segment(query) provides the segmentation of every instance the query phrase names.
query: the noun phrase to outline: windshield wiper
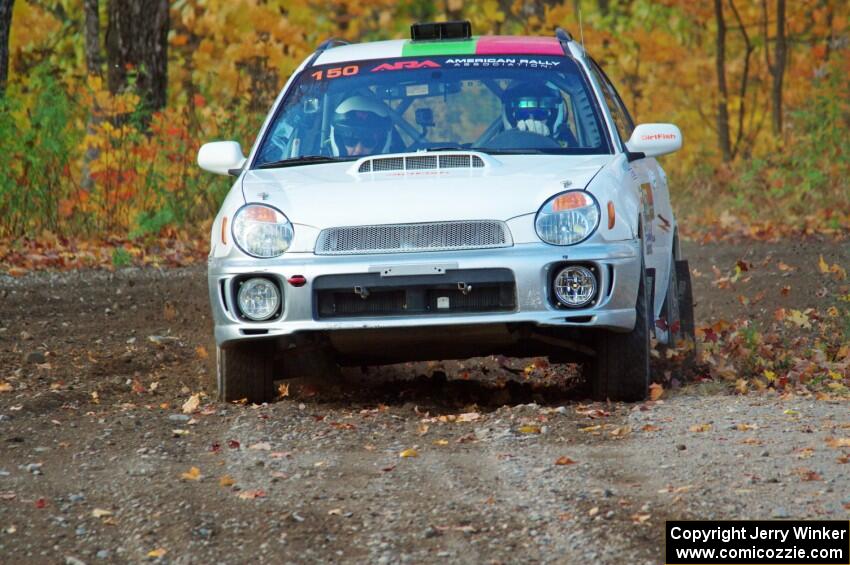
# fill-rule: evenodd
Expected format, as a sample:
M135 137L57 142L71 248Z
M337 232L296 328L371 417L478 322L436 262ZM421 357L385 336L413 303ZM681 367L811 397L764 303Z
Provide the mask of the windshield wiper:
M460 145L445 145L447 146L428 147L424 149L425 152L448 151L470 151L471 149L467 147L464 147Z
M524 154L552 154L540 149L529 148L517 149L499 149L479 148L475 148L474 150L493 155L501 155Z
M334 162L349 161L353 159L328 156L314 155L306 155L306 156L291 158L264 163L256 167L258 169L264 169L279 168L309 164L331 163Z

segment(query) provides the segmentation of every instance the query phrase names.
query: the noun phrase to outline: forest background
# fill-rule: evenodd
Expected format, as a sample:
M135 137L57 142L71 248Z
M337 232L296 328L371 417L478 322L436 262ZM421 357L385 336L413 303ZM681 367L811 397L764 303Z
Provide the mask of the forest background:
M671 193L686 233L703 238L739 234L760 238L819 233L850 233L850 25L850 4L844 0L463 0L373 0L0 0L0 263L12 264L12 257L40 257L44 263L63 262L62 256L23 252L26 247L96 240L113 242L109 258L117 266L134 262L151 241L195 241L198 257L212 219L232 180L202 172L194 162L202 142L234 138L249 148L276 94L296 67L323 40L333 36L356 42L408 36L412 21L471 19L475 34L551 34L560 25L582 40L614 81L637 122L674 122L684 131L685 149L662 161L671 179Z

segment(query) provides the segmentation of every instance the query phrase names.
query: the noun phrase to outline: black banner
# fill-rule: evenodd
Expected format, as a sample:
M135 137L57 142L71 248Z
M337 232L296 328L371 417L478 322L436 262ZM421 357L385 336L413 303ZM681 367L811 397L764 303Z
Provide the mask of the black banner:
M666 565L703 565L718 564L741 565L850 565L850 521L777 521L666 521Z

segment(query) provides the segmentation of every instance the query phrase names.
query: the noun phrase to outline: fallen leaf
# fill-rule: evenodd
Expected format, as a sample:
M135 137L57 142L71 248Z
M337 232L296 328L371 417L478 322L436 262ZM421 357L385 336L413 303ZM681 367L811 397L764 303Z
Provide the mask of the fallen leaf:
M696 424L689 427L689 431L694 432L706 432L711 430L713 425L709 424Z
M840 464L845 464L850 463L850 455L843 455L839 457L838 457L836 461Z
M112 512L108 510L99 508L95 508L92 512L92 516L95 518L100 518L105 517L112 516Z
M202 476L199 468L192 466L190 470L181 474L181 480L187 480L196 481L200 480Z
M659 400L664 394L664 389L662 385L657 383L653 383L649 386L650 398L653 401Z
M827 274L831 271L828 264L824 259L822 254L820 254L818 264L819 271L823 274Z
M192 395L186 400L182 406L182 412L185 414L189 414L193 413L199 409L200 403L200 392Z
M259 442L249 446L248 449L255 450L259 450L270 451L272 447L270 443L268 442Z
M850 438L838 438L828 437L825 441L828 446L833 448L837 448L850 447Z
M147 553L147 557L155 559L163 557L167 552L167 550L163 548L159 548L150 551Z
M229 448L234 449L239 449L240 447L240 442L236 440L228 440L227 444Z
M330 515L340 516L342 513L342 509L340 508L336 508L328 511L327 514Z
M651 432L660 431L661 429L660 427L650 424L645 424L641 429L641 431L646 432Z
M602 429L602 425L594 425L592 426L584 427L579 429L579 431L584 432L596 432L601 430Z
M806 482L813 481L821 481L822 477L816 472L812 470L808 469L795 469L794 471L801 479L801 480Z
M418 429L417 431L418 435L424 435L428 433L429 429L429 425L421 421L418 425Z
M9 383L5 382L0 382L0 392L11 392L14 390L13 386Z
M757 425L746 424L744 423L740 423L736 425L736 429L739 431L749 431L758 429Z
M796 450L797 454L797 458L804 459L812 457L814 453L814 448L801 448Z
M613 429L609 432L610 435L616 437L624 437L630 434L632 430L630 426L620 426L622 427L617 427Z
M520 433L531 434L541 434L541 427L533 424L519 426L518 430Z
M784 271L794 271L796 267L793 267L787 264L780 260L777 266L778 266L779 270Z
M445 439L438 439L433 441L433 445L440 446L445 446L449 444L449 441Z
M289 396L290 394L290 385L287 383L283 383L278 386L278 397L280 398L284 398Z
M206 359L210 356L207 350L204 346L200 345L195 348L195 352L198 358L201 359Z
M222 487L229 487L235 484L235 480L229 475L223 475L219 480L219 485Z
M735 390L738 394L745 395L748 393L748 382L744 379L736 379Z
M480 418L480 414L476 412L471 412L467 413L463 413L458 415L456 421L459 422L472 422L477 420Z
M647 513L636 513L631 516L632 521L636 524L642 524L646 522L651 518L651 514Z
M555 461L555 465L559 465L564 466L568 465L577 464L577 462L566 456L561 456Z
M588 511L588 515L591 517L596 516L599 512L599 508L597 507L593 507Z
M388 466L381 469L384 472L390 472L396 468L396 465L390 465L392 466Z
M264 498L267 494L261 489L257 489L253 490L241 491L237 496L241 499L248 500L260 498Z
M44 509L47 505L47 500L44 498L38 498L35 502L35 507L39 509Z
M401 458L405 458L418 457L418 453L416 449L412 448L408 448L400 452L399 455Z

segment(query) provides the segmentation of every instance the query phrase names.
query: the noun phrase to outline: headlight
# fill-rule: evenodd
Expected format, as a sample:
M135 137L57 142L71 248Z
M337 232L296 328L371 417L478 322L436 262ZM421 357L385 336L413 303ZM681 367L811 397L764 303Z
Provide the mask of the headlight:
M572 245L587 239L594 231L599 224L600 216L598 204L592 195L584 191L578 190L573 190L556 195L545 203L538 212L535 221L535 227L538 235L544 242L555 245Z
M278 309L280 302L280 294L276 285L270 280L263 278L251 278L241 284L237 296L239 308L243 315L248 318L255 321L261 321L270 318Z
M293 235L293 228L285 215L276 209L266 205L248 204L240 209L235 216L232 223L232 231L234 240L238 247L247 254L260 258L271 258L279 256L290 246Z

